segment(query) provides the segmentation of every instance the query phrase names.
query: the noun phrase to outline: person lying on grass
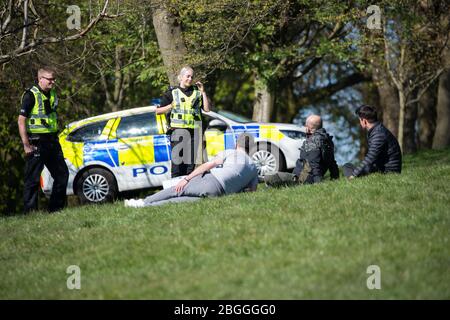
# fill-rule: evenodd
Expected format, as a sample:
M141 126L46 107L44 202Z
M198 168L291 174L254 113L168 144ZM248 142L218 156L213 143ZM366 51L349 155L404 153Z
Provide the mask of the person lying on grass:
M142 199L134 200L136 199L125 200L125 207L142 207L158 205L168 203L198 200L202 197L212 197L241 192L242 191L256 191L258 180L258 174L256 166L252 159L248 155L249 151L254 144L254 140L253 136L244 133L237 138L236 149L222 151L212 160L201 165L188 175L179 181L177 185Z

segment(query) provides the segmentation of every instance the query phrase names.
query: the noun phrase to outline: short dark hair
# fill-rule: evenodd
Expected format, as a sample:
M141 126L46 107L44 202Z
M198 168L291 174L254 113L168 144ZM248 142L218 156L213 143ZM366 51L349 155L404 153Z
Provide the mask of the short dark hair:
M253 148L255 144L254 136L248 133L243 133L239 135L237 139L237 146L238 146L246 151L245 152L249 154L250 152Z
M377 120L377 112L375 108L369 105L362 105L356 109L355 114L360 118L365 119L370 123L376 122Z
M56 71L55 68L54 68L50 66L42 66L38 71L38 75L42 73L43 72L47 72L53 74L51 75L55 75Z

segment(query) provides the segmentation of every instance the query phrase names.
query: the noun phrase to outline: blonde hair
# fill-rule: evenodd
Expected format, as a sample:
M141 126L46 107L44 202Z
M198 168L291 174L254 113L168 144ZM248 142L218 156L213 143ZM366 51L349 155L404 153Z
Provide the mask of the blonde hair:
M187 66L183 67L180 71L179 76L178 74L177 78L180 83L182 78L182 77L186 72L191 71L193 74L194 72L194 71L190 66Z

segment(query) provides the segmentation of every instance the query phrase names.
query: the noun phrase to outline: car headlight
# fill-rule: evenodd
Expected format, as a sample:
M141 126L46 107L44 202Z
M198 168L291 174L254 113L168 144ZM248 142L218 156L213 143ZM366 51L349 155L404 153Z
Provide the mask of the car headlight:
M292 139L299 140L306 138L306 134L305 133L301 131L285 130L280 130L280 132Z

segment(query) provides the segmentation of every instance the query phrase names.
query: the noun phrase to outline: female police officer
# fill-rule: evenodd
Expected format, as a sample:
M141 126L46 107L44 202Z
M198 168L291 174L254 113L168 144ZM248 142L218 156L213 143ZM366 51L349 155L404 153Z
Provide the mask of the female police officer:
M190 174L195 168L198 149L202 144L202 135L201 124L202 122L201 109L209 113L210 109L209 101L202 83L198 82L192 85L194 70L187 66L182 68L178 76L179 86L175 87L169 87L169 90L162 96L160 105L156 111L157 114L170 113L169 128L168 133L170 137L172 153L172 163L171 174L172 178Z

